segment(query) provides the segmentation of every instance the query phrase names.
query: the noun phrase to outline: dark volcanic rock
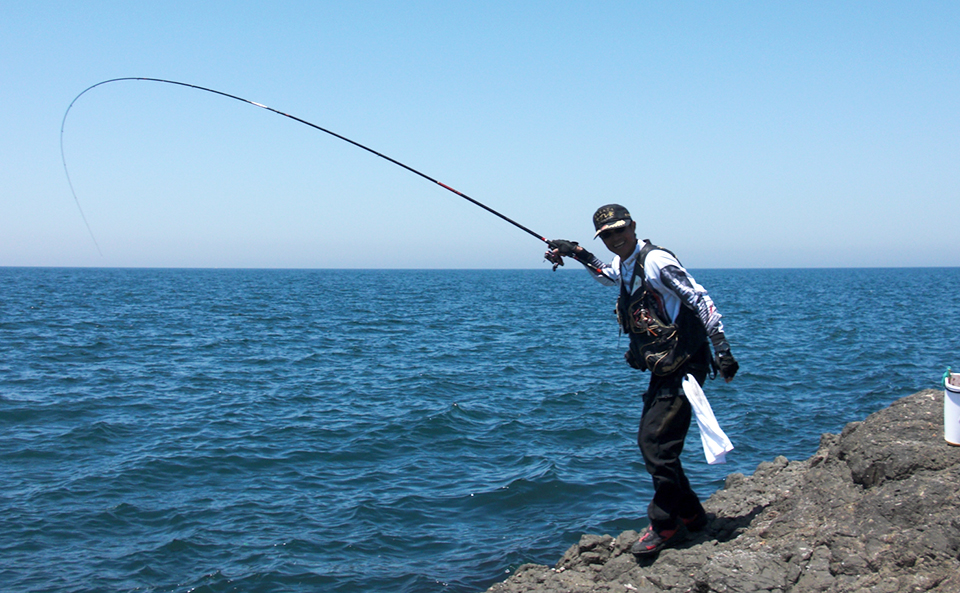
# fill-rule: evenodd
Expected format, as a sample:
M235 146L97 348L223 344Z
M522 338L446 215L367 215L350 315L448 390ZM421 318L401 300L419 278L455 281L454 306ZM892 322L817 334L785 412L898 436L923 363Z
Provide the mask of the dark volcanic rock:
M566 593L651 593L667 591L699 593L768 592L916 592L960 593L960 447L952 447L943 440L943 392L928 389L902 399L862 421L848 424L840 435L823 434L818 452L807 460L790 462L783 456L760 464L752 476L731 473L723 487L704 504L711 518L708 528L676 549L665 550L654 560L637 561L628 550L639 534L630 530L617 537L584 535L553 568L529 564L520 567L507 581L490 587L489 593L561 592Z

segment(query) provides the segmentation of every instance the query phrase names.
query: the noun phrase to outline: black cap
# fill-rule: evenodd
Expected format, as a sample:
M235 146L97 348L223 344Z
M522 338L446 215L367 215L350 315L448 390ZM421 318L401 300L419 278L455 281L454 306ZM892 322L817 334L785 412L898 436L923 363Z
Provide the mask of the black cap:
M594 238L596 238L600 233L610 229L620 228L629 224L632 220L631 216L625 207L618 204L609 204L599 208L593 216L593 220L596 231Z

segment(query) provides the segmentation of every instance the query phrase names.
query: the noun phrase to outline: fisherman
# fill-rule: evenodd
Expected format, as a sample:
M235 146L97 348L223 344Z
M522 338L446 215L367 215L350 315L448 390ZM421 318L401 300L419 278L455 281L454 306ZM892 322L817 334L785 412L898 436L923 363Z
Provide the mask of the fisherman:
M616 203L598 208L593 217L595 234L616 257L608 265L573 241L551 240L545 257L556 266L563 265L563 257L570 257L582 263L596 280L603 284L621 286L617 309L622 330L629 335L630 345L624 359L632 368L651 371L649 385L643 396L643 407L638 434L638 444L653 482L655 494L648 507L649 526L630 550L637 556L653 555L686 539L689 532L702 530L707 525L707 517L682 468L680 457L692 417L691 405L683 393L683 379L691 374L700 387L713 367L729 383L739 368L724 333L720 315L707 291L696 282L670 251L637 239L635 222L626 208ZM711 361L710 342L716 354Z

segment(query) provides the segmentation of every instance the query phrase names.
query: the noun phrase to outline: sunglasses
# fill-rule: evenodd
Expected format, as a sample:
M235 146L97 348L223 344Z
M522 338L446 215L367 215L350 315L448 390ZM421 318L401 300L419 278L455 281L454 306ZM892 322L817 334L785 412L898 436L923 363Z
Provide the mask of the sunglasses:
M625 231L630 225L626 225L621 227L613 229L606 230L600 233L599 236L601 239L605 240L613 236L621 233Z

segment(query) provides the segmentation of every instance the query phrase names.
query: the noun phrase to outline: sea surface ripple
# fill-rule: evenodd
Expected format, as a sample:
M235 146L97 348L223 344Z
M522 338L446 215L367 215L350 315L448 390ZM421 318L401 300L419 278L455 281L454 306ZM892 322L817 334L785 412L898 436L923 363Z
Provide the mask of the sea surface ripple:
M535 270L203 270L0 268L0 579L6 592L193 591L473 592L482 590L524 562L553 564L580 535L642 528L651 488L634 440L646 376L624 365L613 309L617 290L599 286L582 273ZM683 460L695 488L706 498L734 471L747 473L778 454L799 460L813 454L820 437L922 388L936 388L947 365L960 369L960 268L924 269L699 270L694 274L716 300L742 370L734 383L708 382L705 389L720 422L736 446L726 465L707 466L694 427Z

